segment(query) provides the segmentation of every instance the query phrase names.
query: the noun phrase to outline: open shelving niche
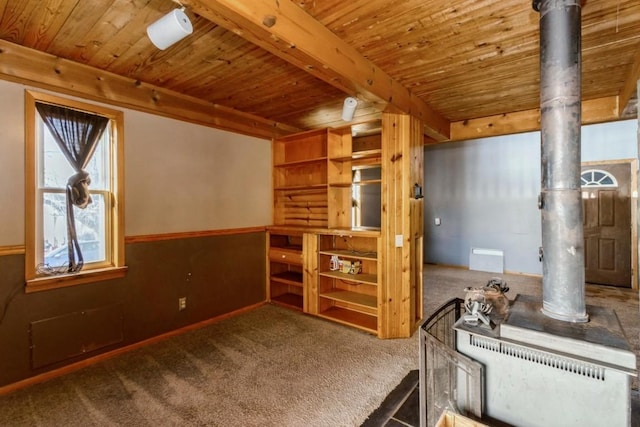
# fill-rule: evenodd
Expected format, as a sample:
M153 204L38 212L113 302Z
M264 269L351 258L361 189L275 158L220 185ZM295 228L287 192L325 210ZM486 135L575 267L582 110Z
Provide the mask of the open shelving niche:
M316 130L274 140L273 151L274 224L307 227L327 227L328 202L327 191L327 130Z
M378 303L380 268L378 256L380 249L380 238L374 233L354 233L349 235L333 234L320 234L318 241L319 248L318 253L318 315L329 319L361 329L374 334L378 333ZM334 256L347 261L360 261L362 270L359 274L346 273L330 269L330 260Z
M268 275L269 285L268 289L270 302L303 311L304 305L303 255L302 249L303 233L292 230L279 232L271 230L268 234Z

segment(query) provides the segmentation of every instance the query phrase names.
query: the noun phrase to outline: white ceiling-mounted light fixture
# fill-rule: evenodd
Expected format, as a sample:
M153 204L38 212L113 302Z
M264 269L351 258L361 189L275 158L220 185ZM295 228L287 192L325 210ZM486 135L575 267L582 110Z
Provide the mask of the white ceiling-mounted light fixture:
M183 9L175 9L164 16L147 27L147 34L152 43L159 49L163 50L176 43L193 32L192 24Z
M353 119L358 102L357 98L351 97L347 97L344 101L343 106L342 113L341 117L343 121L350 121Z

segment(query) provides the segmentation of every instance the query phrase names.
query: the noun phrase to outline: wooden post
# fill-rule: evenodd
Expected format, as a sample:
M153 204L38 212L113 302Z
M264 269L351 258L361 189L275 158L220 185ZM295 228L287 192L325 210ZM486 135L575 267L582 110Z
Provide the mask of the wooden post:
M304 255L303 286L304 303L303 312L317 315L319 311L318 308L319 286L318 279L318 235L314 233L303 233L303 257Z
M379 300L381 317L379 334L381 338L409 337L416 329L422 316L422 252L423 228L423 199L416 199L414 191L415 183L421 189L423 185L423 165L422 123L414 117L408 115L389 113L383 113L382 122L382 172L383 176L381 233L383 253L382 261L382 285L379 291Z

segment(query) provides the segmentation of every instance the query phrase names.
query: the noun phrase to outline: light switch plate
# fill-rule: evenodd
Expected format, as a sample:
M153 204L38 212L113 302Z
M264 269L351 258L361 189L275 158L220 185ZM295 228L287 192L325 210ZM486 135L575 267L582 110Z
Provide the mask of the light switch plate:
M400 248L403 247L403 235L395 235L395 246L396 248Z

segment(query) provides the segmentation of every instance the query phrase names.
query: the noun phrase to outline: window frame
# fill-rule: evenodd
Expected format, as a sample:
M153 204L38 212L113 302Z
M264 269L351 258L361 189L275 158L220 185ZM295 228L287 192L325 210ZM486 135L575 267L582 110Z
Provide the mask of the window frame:
M127 270L124 257L124 172L124 112L105 107L44 93L26 90L25 95L25 268L26 292L30 292L70 286L123 277ZM105 246L110 253L111 262L87 265L79 272L48 276L38 275L36 262L41 234L38 212L42 209L38 202L40 198L39 177L41 172L39 164L37 117L36 102L42 102L101 115L108 118L111 135L110 148L111 189L110 220L108 225L110 238Z
M607 171L600 169L588 169L581 172L581 188L618 188L618 182L615 176L611 173ZM604 177L597 181L590 180L588 182L584 177L587 174L591 174L592 178L595 173L601 173ZM606 178L608 178L613 182L609 184L602 184L602 182ZM587 181L585 184L584 181Z

